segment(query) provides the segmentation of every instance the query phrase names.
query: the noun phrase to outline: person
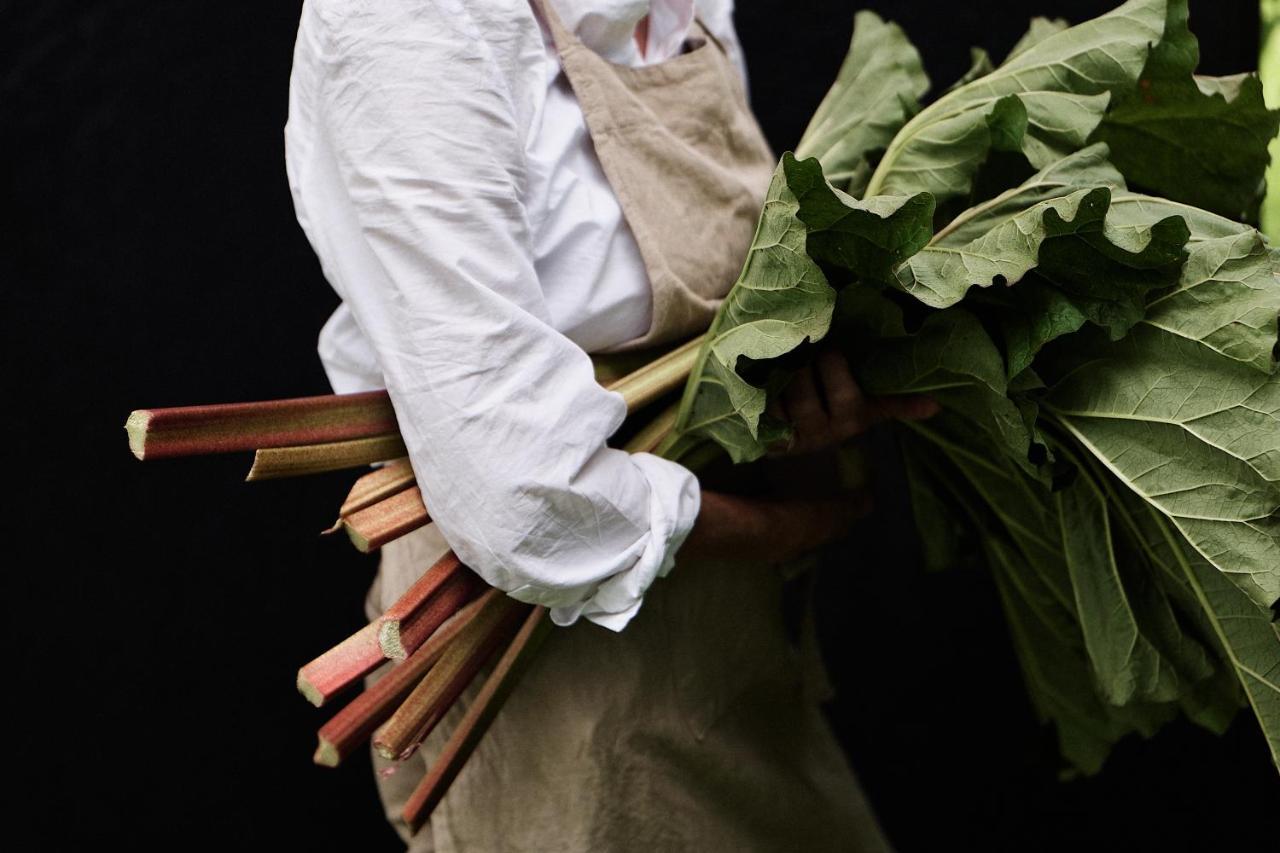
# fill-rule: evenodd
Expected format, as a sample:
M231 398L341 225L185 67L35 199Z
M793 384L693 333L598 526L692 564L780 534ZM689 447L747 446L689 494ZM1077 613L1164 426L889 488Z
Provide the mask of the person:
M335 393L387 388L433 523L385 546L365 606L372 620L449 548L488 582L520 600L546 605L556 626L426 827L411 834L399 812L479 686L475 683L409 761L391 764L374 755L377 784L388 818L412 851L886 850L890 849L808 686L780 606L785 579L777 567L839 536L866 505L859 494L784 500L716 490L673 461L607 446L626 415L621 397L596 382L591 355L656 351L702 332L740 271L776 160L748 104L746 70L726 0L305 0L298 30L285 131L286 165L298 219L341 303L320 332L319 352ZM796 378L783 403L798 440L783 456L830 447L884 417L927 417L928 400L866 400L841 356L830 350Z

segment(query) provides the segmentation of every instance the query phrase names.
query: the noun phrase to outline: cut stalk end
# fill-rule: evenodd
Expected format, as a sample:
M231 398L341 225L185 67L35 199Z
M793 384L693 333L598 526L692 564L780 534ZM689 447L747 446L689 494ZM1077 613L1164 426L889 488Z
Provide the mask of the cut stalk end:
M344 521L342 524L355 548L362 553L370 553L373 549L368 538L363 535L354 527Z
M400 620L384 620L380 627L379 638L379 643L383 653L388 659L397 660L403 660L408 656L402 642Z
M297 688L304 697L316 707L320 707L324 704L325 698L322 692L311 683L300 670L297 676Z
M335 767L339 766L341 758L338 750L333 743L322 737L319 739L317 748L313 758L314 763L321 766L331 767Z
M126 421L125 428L127 432L130 450L137 459L141 460L145 459L145 447L147 434L152 415L149 410L134 410Z

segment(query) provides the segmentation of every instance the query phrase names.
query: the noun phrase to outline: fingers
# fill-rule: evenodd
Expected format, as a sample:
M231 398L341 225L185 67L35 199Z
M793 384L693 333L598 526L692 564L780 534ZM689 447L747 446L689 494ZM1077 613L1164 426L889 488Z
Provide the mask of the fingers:
M838 349L828 348L821 351L813 363L797 372L783 393L769 401L768 412L775 417L791 422L794 437L789 445L770 448L770 455L801 453L833 446L863 433L878 423L890 419L918 420L930 417L941 409L935 400L923 395L907 395L871 398L864 394L854 378L847 360Z
M866 421L870 413L867 401L855 380L844 355L835 349L827 349L821 353L815 363L822 383L822 392L826 402L830 425L833 432L831 438L837 442L862 432L870 425Z

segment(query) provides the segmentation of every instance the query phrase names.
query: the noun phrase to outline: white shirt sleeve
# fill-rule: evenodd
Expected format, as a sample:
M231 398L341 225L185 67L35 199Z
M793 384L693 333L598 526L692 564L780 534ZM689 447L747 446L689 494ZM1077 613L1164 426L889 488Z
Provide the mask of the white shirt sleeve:
M309 98L293 92L290 99L309 102L315 139L294 141L329 149L336 180L312 174L290 174L303 226L359 328L372 344L430 514L453 550L489 583L524 601L547 605L556 624L568 624L581 617L618 631L637 613L647 587L670 568L700 509L697 479L684 467L648 454L628 454L604 445L626 416L622 397L597 385L588 354L551 326L533 258L532 229L523 200L525 129L509 72L544 49L536 28L494 33L491 21L478 28L461 0L381 0L377 3L324 3L324 11L302 25L294 61L314 61L313 74L295 74L295 85L314 86Z

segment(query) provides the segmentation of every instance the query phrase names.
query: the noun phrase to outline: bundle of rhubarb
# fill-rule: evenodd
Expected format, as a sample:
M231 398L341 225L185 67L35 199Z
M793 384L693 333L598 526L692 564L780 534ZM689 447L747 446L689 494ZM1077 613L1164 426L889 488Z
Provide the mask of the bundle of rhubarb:
M1112 13L1077 26L1038 18L1000 66L976 49L971 71L922 109L927 83L919 57L899 28L859 13L850 52L799 146L777 167L743 271L706 334L613 383L633 412L628 450L656 452L694 468L720 453L748 463L789 433L768 404L819 343L842 347L869 394L930 394L944 407L940 416L898 426L926 562L932 567L981 564L997 584L1035 708L1056 727L1064 759L1080 773L1099 770L1112 744L1131 731L1148 736L1179 712L1217 732L1250 705L1280 762L1280 637L1271 612L1280 596L1280 380L1275 357L1280 296L1280 255L1254 227L1278 116L1265 108L1256 76L1195 76L1198 55L1184 0L1132 0ZM450 555L431 568L386 614L300 670L298 689L321 706L389 660L399 661L320 729L316 762L332 766L367 742L391 759L412 753L471 682L491 664L485 683L404 812L410 826L420 826L444 794L548 629L544 613L496 592ZM366 552L429 522L385 392L137 412L126 426L138 458L254 449L253 480L388 462L357 481L335 524ZM683 397L668 407L655 403L683 386Z
M1130 731L1148 736L1179 713L1220 733L1243 705L1252 706L1276 761L1280 762L1280 633L1274 620L1280 589L1280 381L1276 361L1280 255L1255 228L1277 113L1266 110L1257 76L1202 77L1184 0L1134 0L1078 27L1039 18L999 66L976 50L970 72L925 107L917 102L928 86L919 57L899 28L859 14L849 55L796 152L777 168L750 256L700 352L676 423L682 444L711 439L739 461L756 458L788 428L770 417L768 402L819 341L843 348L869 394L931 394L944 408L937 418L897 425L925 560L932 567L981 564L998 587L1033 705L1056 729L1062 754L1074 772L1096 772L1114 743Z
M370 742L388 760L411 756L467 688L487 668L486 679L434 765L405 806L404 819L418 828L430 815L469 756L551 624L544 608L529 606L491 589L450 552L425 572L383 615L298 670L297 689L316 706L323 706L363 683L364 677L385 666L385 672L320 728L314 762L333 767ZM131 450L137 458L147 460L216 453L254 451L249 481L318 473L385 463L357 479L328 532L345 531L356 548L367 553L431 522L409 461L388 393L379 391L259 402L137 410L125 422ZM652 417L655 402L678 393L688 377L700 340L682 345L614 381L599 377L623 396L630 412L645 412L645 421L625 446L633 452L654 451L671 433L677 409L670 405Z

